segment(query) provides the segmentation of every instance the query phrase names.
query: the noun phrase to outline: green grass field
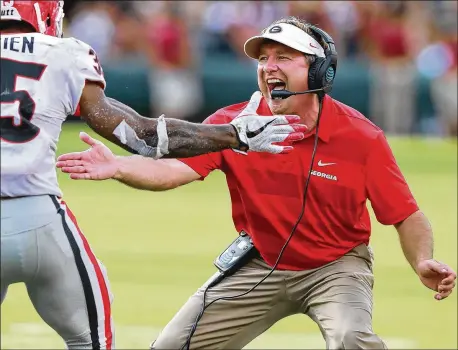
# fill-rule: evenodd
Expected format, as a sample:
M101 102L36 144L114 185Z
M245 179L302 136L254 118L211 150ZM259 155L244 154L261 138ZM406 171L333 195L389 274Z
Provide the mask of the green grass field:
M160 330L194 291L214 272L213 259L228 244L235 234L231 220L229 196L222 173L214 173L207 180L165 193L153 193L134 190L113 181L97 182L81 182L69 180L65 174L59 174L65 200L78 219L81 227L99 258L107 267L115 299L113 307L117 328L117 348L147 348ZM371 243L375 253L374 329L392 348L457 349L457 292L443 302L434 301L432 292L423 287L403 257L394 228L381 226L373 219L373 236ZM421 207L431 221L435 232L435 257L457 268L457 141L425 139L389 139L396 157ZM28 299L23 285L15 285L10 288L1 311L1 341L3 349L22 348L64 348L63 343L38 317ZM299 315L281 321L246 348L282 348L311 349L324 348L324 343L315 324L305 316ZM87 149L78 138L78 131L87 129L81 124L66 124L59 145L59 153ZM115 147L117 153L124 153Z

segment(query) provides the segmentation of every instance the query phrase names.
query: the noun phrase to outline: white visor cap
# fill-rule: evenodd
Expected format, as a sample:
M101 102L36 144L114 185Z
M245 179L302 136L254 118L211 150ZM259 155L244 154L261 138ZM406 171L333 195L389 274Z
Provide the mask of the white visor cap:
M322 47L314 38L296 26L286 23L281 23L270 26L262 35L249 38L244 45L244 50L247 56L258 60L261 46L265 39L270 39L285 45L301 52L319 57L325 57L324 49Z

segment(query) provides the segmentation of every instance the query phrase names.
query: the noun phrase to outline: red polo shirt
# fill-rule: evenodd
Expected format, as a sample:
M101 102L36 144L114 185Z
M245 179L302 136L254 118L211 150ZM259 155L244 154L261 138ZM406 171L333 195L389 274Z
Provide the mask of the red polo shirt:
M277 268L289 270L300 270L318 267L337 259L361 243L369 243L371 224L366 202L370 200L378 221L386 225L398 223L417 211L418 207L398 166L382 131L357 111L326 95L320 121L318 146L308 191L305 213ZM228 150L180 160L189 166L204 178L213 170L218 169L225 173L231 197L233 220L237 231L245 230L252 238L265 261L273 266L301 211L303 192L310 164L314 141L313 131L308 138L295 144L294 152L284 155L275 155L264 153L251 153L244 155ZM221 109L208 118L204 123L215 124L228 123L244 109L248 102L244 102ZM264 99L256 112L261 115L272 115Z

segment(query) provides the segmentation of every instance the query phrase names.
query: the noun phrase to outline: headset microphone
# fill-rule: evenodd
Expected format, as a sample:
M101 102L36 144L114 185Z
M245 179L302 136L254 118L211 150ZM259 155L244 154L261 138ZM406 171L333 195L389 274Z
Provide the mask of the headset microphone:
M310 93L314 93L319 92L325 90L322 88L318 89L308 90L305 91L299 92L293 92L286 90L272 90L271 95L272 98L275 99L279 98L281 99L285 99L290 97L294 95L306 94Z

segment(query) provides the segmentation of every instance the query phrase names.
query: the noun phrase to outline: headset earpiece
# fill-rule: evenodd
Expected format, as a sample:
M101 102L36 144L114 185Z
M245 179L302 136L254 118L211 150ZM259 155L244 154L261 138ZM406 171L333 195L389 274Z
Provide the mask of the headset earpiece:
M320 89L324 91L317 94L322 97L326 93L331 92L333 83L336 73L338 57L334 42L330 35L321 29L310 25L310 29L326 43L324 48L325 52L325 57L316 57L315 62L310 65L308 76L308 86L309 90Z
M323 83L319 76L321 76L320 72L323 68L323 65L326 64L326 58L316 57L314 62L310 65L308 73L308 89L311 90L320 89L323 87Z

